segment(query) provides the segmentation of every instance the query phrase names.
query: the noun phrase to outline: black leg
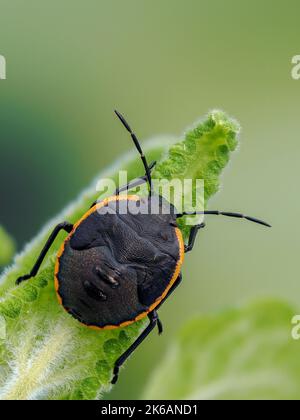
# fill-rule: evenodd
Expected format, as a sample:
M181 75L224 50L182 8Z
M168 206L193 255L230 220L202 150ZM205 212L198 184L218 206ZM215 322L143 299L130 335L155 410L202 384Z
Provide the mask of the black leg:
M158 316L157 321L158 333L160 336L163 332L163 325L159 317Z
M205 227L205 223L201 223L201 224L193 226L190 231L189 239L188 241L188 245L185 246L185 253L186 253L192 250L194 246L196 237L198 233L199 230Z
M148 315L150 322L148 326L131 346L130 348L123 353L115 363L114 372L113 371L114 376L111 382L113 384L117 383L120 366L121 367L127 359L136 349L150 333L155 327L157 325L159 333L160 335L163 331L162 324L157 314L157 310L174 291L182 281L182 275L181 272L177 279L168 292L166 296L160 303L153 312Z
M159 308L168 298L180 284L182 280L182 274L180 273L174 284L172 286L165 297L155 309L157 311ZM161 335L163 331L163 327L162 323L158 317L157 322L158 331L159 335Z
M142 176L144 177L137 178L131 181L126 185L118 188L115 193L117 195L121 192L126 191L141 185L147 182L148 182L148 180L147 175ZM156 164L156 160L149 165L149 169L150 173L151 173Z
M124 191L128 191L128 190L136 187L142 185L147 182L147 178L146 176L142 176L144 177L137 178L131 181L126 185L119 188L115 191L113 195L118 195L122 192ZM101 202L101 199L97 200L98 201L93 202L90 208L94 207L98 202Z
M63 223L58 224L54 229L46 243L39 256L37 260L30 273L21 277L20 277L16 280L16 284L18 285L22 282L28 280L33 277L35 277L47 253L54 241L58 234L61 230L64 230L69 233L73 230L73 225L67 222L63 222Z
M121 192L130 190L131 189L144 184L144 183L148 182L147 174L143 176L135 179L131 181L126 185L118 188L114 193L114 195L119 195ZM149 166L150 173L151 173L156 164L156 161L153 161ZM98 199L97 201L93 202L93 204L89 207L91 208L95 206L99 201Z
M147 183L147 178L146 176L142 176L144 177L137 178L131 181L126 185L119 188L115 191L115 195L119 195L122 192L127 191L131 189Z
M149 324L146 328L131 346L119 357L115 363L113 374L114 375L112 380L111 383L114 384L117 382L118 378L119 370L120 368L128 358L137 348L145 339L151 332L154 329L158 322L158 316L156 311L155 310L148 315L149 319Z
M182 274L180 273L178 277L170 289L165 297L155 309L158 310L160 307L169 297L175 290L179 285L182 281Z

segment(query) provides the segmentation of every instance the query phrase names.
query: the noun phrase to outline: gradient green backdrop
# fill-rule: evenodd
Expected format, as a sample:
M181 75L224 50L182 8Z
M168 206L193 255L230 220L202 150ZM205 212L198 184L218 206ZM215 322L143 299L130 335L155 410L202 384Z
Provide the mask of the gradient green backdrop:
M0 51L7 59L7 81L0 80L0 221L15 237L20 249L50 217L54 215L86 185L99 170L132 145L111 111L116 107L125 113L141 138L145 139L160 133L180 134L185 127L212 108L221 108L237 118L243 127L240 146L224 176L222 189L210 204L210 208L241 210L270 221L275 227L270 231L234 220L210 218L198 241L194 252L186 258L183 285L161 310L161 317L165 325L165 334L159 338L155 334L139 350L129 362L110 398L137 398L153 367L162 357L179 325L192 316L265 296L279 296L292 301L297 305L300 298L299 263L299 181L300 125L299 118L300 82L291 78L291 57L300 53L299 0L209 0L147 0L83 0L0 0Z

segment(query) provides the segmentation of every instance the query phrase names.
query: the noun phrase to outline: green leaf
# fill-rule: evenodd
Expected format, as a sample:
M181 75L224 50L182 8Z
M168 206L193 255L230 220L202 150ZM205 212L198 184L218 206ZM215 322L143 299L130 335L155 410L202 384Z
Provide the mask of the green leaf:
M2 329L6 335L6 340L0 340L0 399L89 399L100 398L102 392L109 390L114 362L135 339L146 321L143 321L119 330L93 331L83 326L64 311L57 301L53 284L55 257L65 235L61 234L52 247L38 275L26 283L16 288L15 281L17 277L29 272L49 234L55 225L64 220L74 223L87 211L91 203L97 199L95 181L78 199L47 225L39 235L25 248L24 252L16 257L13 267L0 278L0 317L2 317ZM223 113L214 112L187 134L184 140L168 150L172 142L163 137L149 142L145 150L149 161L160 159L155 175L171 179L173 175L179 173L183 176L189 161L192 177L208 174L205 178L210 186L207 191L207 197L217 190L219 173L228 160L229 151L233 150L236 144L234 125ZM143 174L141 162L133 148L131 153L117 162L114 166L101 173L98 178L109 178L117 180L118 170L127 170L129 180ZM164 173L164 167L168 168L168 173Z
M11 236L6 232L2 226L0 226L0 267L9 264L15 252L15 243Z
M228 118L224 112L220 111L212 111L205 120L198 122L190 129L185 134L183 140L171 146L167 156L157 165L153 176L159 179L178 179L182 181L188 179L194 180L199 179L204 179L204 198L203 209L211 196L218 191L220 174L227 164L230 157L230 152L234 151L237 146L237 136L240 130L240 126L235 120ZM190 228L183 219L180 226L186 238ZM183 199L181 197L175 197L175 205ZM194 199L195 193L195 186L193 182L192 196ZM191 197L182 197L186 202ZM194 204L193 198L191 203ZM188 195L192 194L188 191Z
M267 301L252 304L244 308L227 310L214 316L199 318L189 322L181 330L162 363L153 375L142 398L147 399L209 399L213 400L226 399L300 399L300 366L299 362L300 348L300 341L293 340L291 336L292 327L291 321L296 312L288 305L278 301Z

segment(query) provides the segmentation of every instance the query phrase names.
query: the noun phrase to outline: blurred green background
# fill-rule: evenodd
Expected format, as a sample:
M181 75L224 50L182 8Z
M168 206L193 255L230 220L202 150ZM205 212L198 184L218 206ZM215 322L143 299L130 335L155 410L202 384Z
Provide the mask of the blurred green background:
M138 398L152 369L162 358L178 327L195 314L202 314L264 296L282 297L298 305L300 286L298 276L299 230L297 218L300 208L298 180L300 147L299 134L300 81L291 79L291 57L300 53L299 0L240 1L236 0L166 0L162 1L120 0L101 1L55 0L44 2L36 0L0 0L0 51L7 59L7 81L0 81L0 223L15 237L19 250L34 235L45 222L77 195L103 167L114 161L115 157L133 146L111 111L116 107L125 113L142 140L158 134L180 134L184 128L212 108L221 108L238 119L242 126L241 145L224 174L222 191L210 202L209 208L240 210L265 219L273 225L272 231L265 231L258 226L227 219L209 218L206 229L199 236L194 252L186 258L183 285L160 311L166 330L162 337L152 336L130 360L118 384L106 398Z

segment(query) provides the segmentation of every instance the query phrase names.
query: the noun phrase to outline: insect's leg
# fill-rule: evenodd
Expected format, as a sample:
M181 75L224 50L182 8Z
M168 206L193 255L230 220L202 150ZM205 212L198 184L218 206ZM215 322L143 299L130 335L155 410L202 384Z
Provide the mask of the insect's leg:
M170 289L167 294L164 298L156 308L156 311L162 305L175 290L179 285L182 281L182 274L180 273L176 280Z
M144 177L137 178L133 180L129 183L126 185L119 188L115 191L113 195L118 195L122 192L134 188L147 182L147 178L146 176L142 176ZM93 203L90 207L90 208L94 207L97 203L101 201L102 200L98 200L94 202Z
M142 176L131 181L126 185L118 188L114 193L113 195L119 195L121 192L130 190L131 189L144 184L145 183L149 182L148 181L147 175ZM153 161L149 166L150 173L151 173L156 164L156 161ZM93 203L90 207L91 208L95 206L98 202L100 200L98 200L94 202Z
M137 178L131 181L126 185L118 188L115 193L117 195L121 192L129 190L138 186L142 185L148 181L148 179L146 173L143 177ZM151 173L156 164L156 161L154 161L149 165L149 169L150 173Z
M42 250L39 256L30 273L21 277L20 277L16 280L16 284L18 285L22 282L28 280L33 277L35 277L48 251L56 238L58 234L61 230L64 230L69 233L73 230L73 225L67 222L62 222L56 226L50 236Z
M205 227L205 223L201 223L201 224L193 226L190 231L189 239L188 241L188 245L185 246L185 253L186 253L192 250L194 246L196 237L198 233L199 230Z
M144 177L137 178L131 181L126 185L123 186L119 188L115 191L115 195L119 195L122 192L127 191L131 189L139 186L142 185L147 182L147 178L146 176L142 176Z
M180 273L174 284L172 286L165 297L156 308L155 310L148 315L150 322L148 326L142 333L138 338L126 352L116 361L114 369L114 376L112 380L112 384L115 384L117 382L118 378L119 369L121 366L133 352L142 342L149 334L153 330L156 325L158 326L159 334L161 334L163 330L161 321L159 319L157 312L157 310L164 302L174 291L178 287L182 280L182 274Z
M175 282L170 289L167 294L157 307L155 308L156 310L156 312L159 308L165 301L174 291L179 285L181 283L182 279L182 274L180 273ZM163 333L163 327L162 323L158 317L157 322L159 336L160 335Z
M163 332L163 325L159 317L158 316L157 321L158 333L160 336Z
M117 382L118 378L119 370L120 368L128 358L137 348L140 345L156 326L158 321L158 316L155 310L148 314L149 320L149 324L146 328L131 346L119 357L115 363L113 374L114 375L112 380L111 383L114 384Z

